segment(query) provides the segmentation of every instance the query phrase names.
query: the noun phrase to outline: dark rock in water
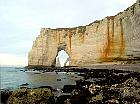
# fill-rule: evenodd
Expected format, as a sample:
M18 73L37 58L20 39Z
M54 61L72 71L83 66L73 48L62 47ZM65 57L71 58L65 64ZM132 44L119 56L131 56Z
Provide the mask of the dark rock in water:
M54 96L51 91L50 89L46 88L29 89L28 89L24 88L22 89L18 89L11 93L13 94L9 97L8 104L54 104Z
M25 71L28 71L28 69L25 69Z
M71 93L76 87L76 85L64 85L63 89L61 90L65 93Z
M57 81L61 81L61 79L57 79Z
M85 73L81 73L79 74L77 75L79 76L85 76Z
M0 92L1 96L1 103L6 104L8 99L12 93L12 91L6 90L1 90L1 94Z
M42 74L40 72L36 72L33 74Z
M30 84L26 83L24 84L19 85L21 86L26 86Z
M22 69L21 69L20 71L26 71Z

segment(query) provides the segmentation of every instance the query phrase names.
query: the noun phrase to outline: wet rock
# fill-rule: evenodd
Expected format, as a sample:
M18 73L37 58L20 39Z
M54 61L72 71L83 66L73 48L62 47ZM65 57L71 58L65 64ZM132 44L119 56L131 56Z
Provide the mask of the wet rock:
M95 93L96 91L100 91L101 90L101 86L93 84L92 84L89 86L89 90L91 93Z
M127 87L140 87L140 83L134 78L131 78L129 79L124 82L124 86Z
M8 99L12 93L12 91L8 90L6 90L2 89L0 95L1 93L1 103L6 104Z
M55 104L72 104L70 102L71 96L69 95L61 95L63 96L59 96L57 99Z
M119 104L119 101L115 99L110 99L112 100L109 100L105 103L112 104Z
M26 71L22 69L19 71L21 71L25 72Z
M25 86L20 86L20 89L26 88L27 89L31 89L29 87Z
M89 100L91 96L90 93L87 92L86 93L79 93L80 94L74 95L71 97L71 102L72 104L88 104L89 103ZM88 94L87 94L88 93Z
M80 87L86 86L89 87L93 82L82 80L77 80L76 83L77 86Z
M130 97L132 100L132 97L134 101L134 99L137 100L139 99L140 102L140 88L130 87L125 87L121 89L122 94L121 92L123 98L129 100L130 100Z
M121 96L124 102L129 103L140 102L140 83L134 78L130 78L128 79L123 83L121 85L120 84L118 88L120 91Z
M85 101L84 100L79 97L81 96L75 95L71 97L71 104L78 104L79 103L80 104L84 104ZM86 102L87 102L87 101L86 100Z
M65 93L71 93L76 87L76 85L64 85L63 89L61 90Z
M64 104L71 104L70 99L66 99L64 102Z
M74 89L71 94L72 94L71 100L71 104L88 104L89 100L91 96L91 94L88 89L82 88L78 89L80 88L76 89Z
M61 79L57 79L57 81L61 81Z
M120 98L120 92L119 91L108 88L104 88L106 89L103 89L103 92L104 100L110 100L116 98Z
M79 76L85 76L85 73L81 73L79 74L77 75Z
M135 78L131 78L127 80L123 83L122 87L123 85L123 88L121 88L122 93L123 91L123 96L139 96L140 99L140 84Z
M50 86L41 86L37 88L47 88L51 90L52 90L54 89ZM34 89L35 89L35 88L34 87Z
M33 74L42 74L40 72L36 72Z
M19 85L21 86L26 86L30 84L26 83L24 84Z
M24 88L22 89L18 89L13 92L8 101L8 104L54 104L54 96L51 91L51 90L47 88L43 88L31 89Z
M101 93L97 94L96 96L92 96L92 97L89 102L91 103L92 102L96 102L104 100L103 99L103 94Z

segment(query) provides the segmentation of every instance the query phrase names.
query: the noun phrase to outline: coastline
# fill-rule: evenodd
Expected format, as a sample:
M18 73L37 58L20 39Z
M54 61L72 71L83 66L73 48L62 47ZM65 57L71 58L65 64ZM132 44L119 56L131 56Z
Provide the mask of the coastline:
M135 63L137 64L101 64L103 65L99 64L95 64L91 66L80 66L82 67L78 66L72 66L58 67L45 66L33 65L26 66L24 67L28 69L43 70L51 70L49 71L53 70L52 71L56 69L57 70L58 69L59 71L59 69L63 71L68 70L79 70L80 71L82 69L87 69L87 71L97 69L106 69L113 70L111 69L120 70L129 71L140 72L140 63ZM62 70L63 68L64 70Z
M19 88L13 91L4 90L2 91L1 89L1 100L6 103L6 101L10 102L10 104L13 104L18 101L24 102L19 99L20 98L24 99L29 97L29 99L26 99L26 101L31 102L29 103L36 101L35 99L38 95L39 96L41 100L43 96L39 95L42 93L43 94L45 90L50 91L52 96L51 97L52 101L49 101L49 104L63 104L65 103L63 102L68 102L64 104L74 104L78 99L78 102L82 102L79 104L91 104L98 103L102 104L106 103L117 102L121 103L122 101L131 102L139 102L140 95L137 93L140 92L140 73L138 72L122 70L118 70L112 69L114 70L106 69L95 69L88 71L87 71L85 67L78 75L83 77L83 80L78 80L76 81L76 85L63 85L65 86L61 89L55 89L51 87L53 86L41 86L37 88L30 88L22 86ZM25 94L25 96L21 96L19 97L15 96L15 94L24 93L26 92L30 93L35 92L36 90L36 96L31 95L27 97L28 94ZM47 69L46 72L43 68L43 70L39 69L39 72L43 73L47 73L48 71ZM34 99L33 101L30 99L31 96L35 98ZM60 80L60 83L62 79L58 79L58 83ZM14 101L10 99L16 99L14 98L18 99ZM56 74L59 74L61 72L56 72ZM115 95L112 95L112 90ZM86 102L82 103L83 102L83 98ZM75 72L76 74L78 70L75 70ZM35 72L38 69L34 69ZM43 92L38 92L41 90ZM25 69L26 72L28 70L26 69ZM70 73L72 72L68 72L66 73ZM73 98L78 97L75 99ZM23 71L25 71L24 70L20 70ZM135 100L135 101L132 100L136 99ZM60 102L62 103L57 103ZM92 82L91 80L92 78ZM133 92L132 90L133 88Z

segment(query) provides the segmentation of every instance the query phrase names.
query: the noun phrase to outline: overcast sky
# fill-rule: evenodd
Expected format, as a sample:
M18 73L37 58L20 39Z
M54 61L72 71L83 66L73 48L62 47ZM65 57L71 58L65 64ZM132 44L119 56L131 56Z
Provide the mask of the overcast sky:
M32 42L36 39L35 38L39 33L41 28L46 27L52 28L65 27L71 27L89 24L90 23L94 21L99 19L103 19L104 17L114 15L124 10L135 2L137 1L135 0L0 0L0 64L3 65L27 65L27 59L28 53L32 46Z

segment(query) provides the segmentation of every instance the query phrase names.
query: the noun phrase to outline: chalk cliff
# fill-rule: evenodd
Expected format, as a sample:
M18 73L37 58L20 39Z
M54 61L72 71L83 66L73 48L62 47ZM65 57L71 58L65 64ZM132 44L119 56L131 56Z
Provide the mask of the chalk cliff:
M52 66L56 64L55 59L57 55L57 54L60 50L64 50L68 53L70 62L70 66L91 66L98 63L102 64L103 63L125 63L140 62L140 0L136 0L138 1L130 7L114 16L110 16L98 21L96 21L88 25L71 28L60 28L54 29L46 28L42 28L39 35L34 42L32 48L29 53L28 60L28 65L37 65L48 66Z

